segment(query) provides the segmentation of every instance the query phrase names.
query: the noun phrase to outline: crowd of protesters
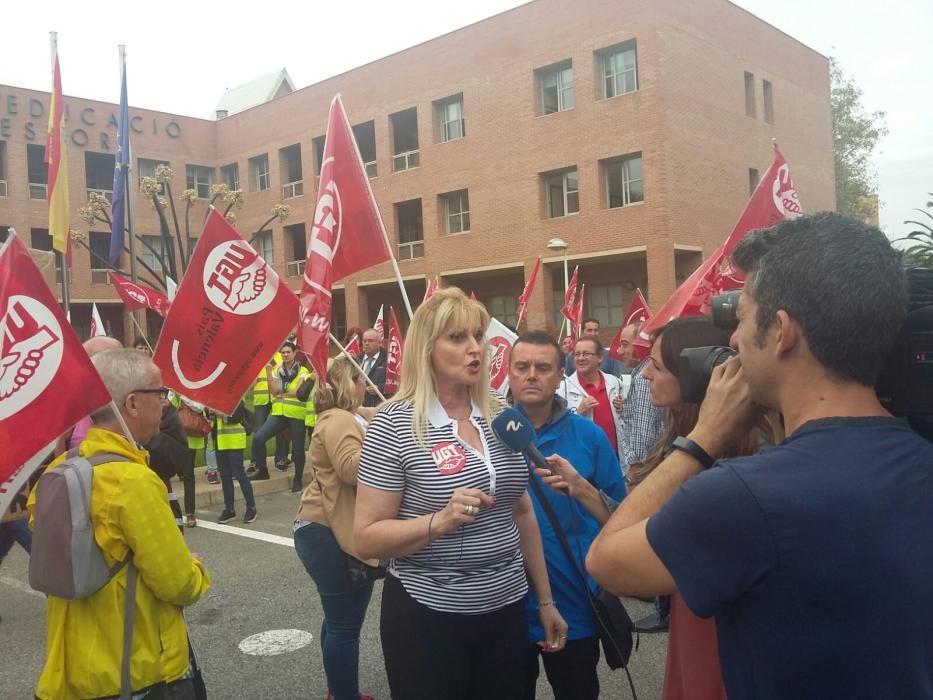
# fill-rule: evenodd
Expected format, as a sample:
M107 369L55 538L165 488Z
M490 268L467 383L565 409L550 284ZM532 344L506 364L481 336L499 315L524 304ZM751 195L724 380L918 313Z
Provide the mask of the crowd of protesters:
M265 442L278 439L273 466L284 471L294 464L292 491L300 494L294 529L295 552L316 587L324 615L320 636L329 699L369 699L358 687L360 634L376 581L383 578L380 635L392 698L534 698L542 665L555 699L599 698L600 633L591 602L600 590L658 600L658 610L644 630L670 629L663 693L665 700L761 697L932 697L933 609L926 594L933 572L933 447L883 410L872 388L907 306L898 257L879 231L834 214L800 217L746 237L733 257L748 276L734 333L719 330L708 317L674 319L654 334L648 355L635 359L636 323L621 330L620 361L610 357L599 339L599 323L590 318L571 344L539 330L519 334L510 354L508 396L490 390L484 335L490 319L485 307L455 288L440 289L417 308L407 333L398 392L384 400L386 356L376 329L356 329L362 352L331 359L326 382L317 382L292 341L285 342L254 383L251 400L226 417L178 397L169 402L152 361L106 350L94 359L136 441L132 445L102 413L69 438L83 453L116 452L115 485L137 478L127 497L144 504L172 565L154 556L128 528L99 542L109 566L131 555L142 577L136 611L168 615L172 637L160 660L147 637L121 679L117 620L126 584L121 573L84 602L50 599L47 661L35 695L40 698L117 697L129 682L133 698L193 697L201 676L186 640L180 609L206 595L211 578L180 537L181 510L155 505L157 490L172 492L172 477L182 478L187 526L194 526L194 463L201 449L214 459L224 498L222 524L236 518L233 480L241 485L247 524L258 518L251 481L269 478ZM702 405L685 401L678 357L685 348L731 345L739 353L714 370ZM491 422L509 402L527 420L548 466L535 468L496 437ZM15 541L29 548L28 529L3 524L0 561ZM111 653L83 655L92 637ZM145 444L156 479L143 476ZM249 432L252 438L250 478L244 465ZM865 642L886 633L882 647Z

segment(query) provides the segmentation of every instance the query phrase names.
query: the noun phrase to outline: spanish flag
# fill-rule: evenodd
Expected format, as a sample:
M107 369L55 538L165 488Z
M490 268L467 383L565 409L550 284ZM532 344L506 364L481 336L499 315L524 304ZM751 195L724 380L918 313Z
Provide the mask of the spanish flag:
M61 77L57 51L54 61L53 89L49 113L49 118L45 159L48 165L47 197L49 208L49 232L54 250L58 251L64 256L68 255L70 246L69 228L70 206L68 180L67 153L64 128L64 110Z

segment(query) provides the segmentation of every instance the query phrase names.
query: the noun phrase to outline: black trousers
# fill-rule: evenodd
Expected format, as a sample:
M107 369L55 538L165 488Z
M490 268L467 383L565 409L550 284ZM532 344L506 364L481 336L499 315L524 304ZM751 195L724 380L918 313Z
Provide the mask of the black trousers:
M597 671L597 666L600 656L599 639L595 637L567 641L564 649L555 653L544 652L534 643L527 645L526 682L524 700L534 700L536 696L536 688L539 675L539 656L543 661L546 675L553 692L555 700L595 700L599 697L600 687Z
M393 700L520 700L523 692L526 651L526 623L523 599L491 613L472 615L438 612L419 603L409 596L398 579L390 575L385 580L381 610L380 631L387 675Z

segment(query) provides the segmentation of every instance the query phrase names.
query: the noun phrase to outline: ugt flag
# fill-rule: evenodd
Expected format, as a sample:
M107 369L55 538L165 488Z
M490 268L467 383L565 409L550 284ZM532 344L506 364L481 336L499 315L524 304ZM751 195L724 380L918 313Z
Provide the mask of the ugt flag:
M349 275L392 258L378 209L373 198L368 179L341 100L338 94L331 102L324 148L317 200L311 232L301 294L301 316L298 333L298 343L307 355L320 381L325 381L332 308L332 283Z
M293 292L281 282L275 272L225 219L216 209L212 208L183 279L166 317L153 360L162 369L164 385L188 398L227 415L232 414L241 399L270 358L274 355L295 324L298 314L298 302Z
M108 272L111 283L124 303L126 310L131 312L139 309L148 308L164 317L167 313L171 303L165 295L141 283L136 283L112 271Z
M27 250L16 235L10 235L0 250L0 440L3 456L0 460L0 515L4 512L31 472L33 465L23 466L79 420L110 402L110 395Z
M567 288L565 291L565 297L564 304L561 310L563 316L570 321L571 325L576 325L578 321L574 316L576 312L577 300L578 266L575 266L574 270Z
M507 394L509 386L508 374L510 353L513 345L518 335L494 318L491 319L485 334L485 339L487 344L488 364L490 387L504 396Z
M380 305L380 308L373 326L373 329L376 330L379 335L380 341L380 345L384 344L385 332L384 316L383 313L384 305Z
M650 341L650 336L673 318L711 313L711 296L727 291L741 288L744 281L742 273L732 268L729 257L740 240L751 230L769 227L786 218L791 219L800 216L802 211L797 193L791 178L789 168L775 143L773 163L759 182L737 223L727 240L680 286L655 315L642 328L637 344L646 348Z
M622 335L625 328L634 323L643 323L650 319L652 314L646 300L641 292L640 288L637 288L634 296L624 316L616 334L612 341L608 350L610 357L618 360L622 360L621 351L621 345Z
M516 328L524 321L527 316L527 312L528 302L533 291L541 265L541 258L538 257L534 268L519 298L519 303L517 313Z
M344 349L347 353L355 357L359 356L362 352L360 342L360 338L358 334L353 334L353 335L349 342Z
M386 373L386 378L384 387L386 396L393 394L398 390L401 376L401 367L404 343L403 338L393 307L390 306L389 319L389 338L387 350Z

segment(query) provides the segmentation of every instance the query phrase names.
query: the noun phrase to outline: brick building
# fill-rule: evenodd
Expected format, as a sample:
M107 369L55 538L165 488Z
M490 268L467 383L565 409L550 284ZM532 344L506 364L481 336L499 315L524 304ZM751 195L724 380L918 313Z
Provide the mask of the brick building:
M295 92L286 77L258 104L242 111L221 110L213 121L130 108L135 174L149 174L160 161L171 165L175 198L187 185L206 198L213 182L243 187L245 202L236 224L245 235L255 232L280 200L292 207L286 222L274 221L256 241L257 250L297 289L312 215L329 100L341 92L412 302L420 301L429 277L473 291L501 321L514 322L516 299L538 256L546 263L530 303L529 326L555 328L564 284L564 252L547 244L556 237L567 243L566 256L587 286L587 313L603 320L607 338L636 287L642 288L655 308L728 235L758 177L771 163L771 137L778 138L807 211L833 208L834 188L828 64L826 58L726 0L579 0L537 0ZM35 247L49 247L42 158L49 93L0 85L0 235L10 225ZM66 96L71 196L75 228L87 229L76 215L88 189L111 189L117 106ZM342 281L335 296L335 326L367 325L383 302L401 308L399 291L387 263ZM76 250L72 289L75 325L87 328L90 302L96 300L114 334L132 335L116 296L85 249ZM158 236L158 220L149 202L136 194L136 234ZM108 233L103 225L90 231L90 247L106 251ZM199 230L207 203L199 201L190 208L191 229Z

